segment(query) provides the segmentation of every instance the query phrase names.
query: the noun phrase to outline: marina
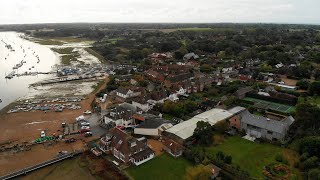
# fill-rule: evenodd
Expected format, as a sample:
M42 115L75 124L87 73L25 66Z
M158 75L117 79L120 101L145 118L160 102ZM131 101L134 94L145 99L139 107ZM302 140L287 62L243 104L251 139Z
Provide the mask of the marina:
M0 90L1 98L0 109L4 108L4 107L27 94L29 90L29 85L33 83L37 82L41 80L51 78L55 72L52 72L54 65L59 63L59 58L49 47L34 43L23 38L25 34L13 32L0 32Z

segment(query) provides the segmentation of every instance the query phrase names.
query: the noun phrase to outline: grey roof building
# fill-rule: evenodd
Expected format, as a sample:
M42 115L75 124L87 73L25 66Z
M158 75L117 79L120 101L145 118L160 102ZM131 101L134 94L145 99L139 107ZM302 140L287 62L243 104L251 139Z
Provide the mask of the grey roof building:
M173 126L171 122L167 120L151 115L147 114L144 119L142 123L135 127L134 132L134 134L144 135L151 136L159 136L163 133L162 132L172 127Z
M185 60L189 60L194 59L195 60L199 58L200 57L196 54L192 52L192 53L185 54L183 58Z
M294 122L294 118L291 116L289 116L279 121L261 116L255 115L246 110L246 111L242 112L241 115L241 129L243 129L251 136L253 136L257 138L264 138L270 140L278 140L283 141L289 129L290 125Z

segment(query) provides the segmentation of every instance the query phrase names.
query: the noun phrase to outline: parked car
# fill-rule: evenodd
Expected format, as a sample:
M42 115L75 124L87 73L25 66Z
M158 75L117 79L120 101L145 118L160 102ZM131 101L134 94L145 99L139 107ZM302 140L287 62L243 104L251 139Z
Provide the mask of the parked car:
M81 122L80 125L83 126L90 126L90 123L88 122Z
M92 112L88 110L83 113L87 115L92 114Z
M82 115L76 118L76 122L78 122L85 121L85 117Z
M46 136L45 132L43 131L41 131L40 136L41 138Z
M81 126L81 129L90 129L90 127L88 126Z
M72 138L68 139L67 140L66 138L65 143L71 143L76 141L76 139Z
M93 135L91 131L87 132L83 135L86 137L91 137Z

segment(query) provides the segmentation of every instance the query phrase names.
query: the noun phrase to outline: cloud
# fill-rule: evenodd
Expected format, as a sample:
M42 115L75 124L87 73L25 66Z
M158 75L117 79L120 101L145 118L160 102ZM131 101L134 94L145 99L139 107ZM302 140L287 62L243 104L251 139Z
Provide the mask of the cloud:
M298 0L196 0L124 0L57 0L53 1L45 0L9 0L1 3L0 12L0 24L26 23L69 22L263 22L286 23L320 23L320 12L317 8L320 4L317 0L306 0L302 1Z

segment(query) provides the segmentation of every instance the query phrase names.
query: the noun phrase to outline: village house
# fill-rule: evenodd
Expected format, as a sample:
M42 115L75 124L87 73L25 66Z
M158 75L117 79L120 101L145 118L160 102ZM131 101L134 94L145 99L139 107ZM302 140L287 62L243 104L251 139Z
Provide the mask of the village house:
M150 95L143 95L132 99L132 105L136 107L141 109L142 111L146 112L152 109L154 105L150 103L149 103L151 98Z
M192 67L185 65L172 64L168 65L168 74L178 74L185 73L189 73L190 71L193 67Z
M196 54L192 52L192 53L185 54L183 58L183 60L195 60L199 58L199 55Z
M151 69L147 70L145 73L146 77L150 79L151 81L155 82L160 83L164 82L165 78L162 74L158 72Z
M241 130L245 130L247 134L253 137L258 138L262 138L270 140L277 140L281 141L285 140L285 138L289 129L291 124L294 122L294 118L291 116L289 116L281 120L277 120L265 117L252 114L248 111L245 111L241 113L241 121L240 119L241 125Z
M110 130L108 134L101 138L98 144L98 146L102 151L106 153L110 153L116 158L121 161L125 163L131 163L136 165L137 166L142 164L150 160L155 157L155 152L151 149L148 147L147 140L145 137L137 138L135 138L129 135L125 132L117 128L112 128L114 129Z
M136 97L141 95L142 94L141 91L137 90L139 89L131 88L127 88L119 87L116 91L116 93L118 100L123 101L125 101L127 99Z
M173 57L172 53L171 52L168 52L164 53L153 53L149 55L148 54L148 58L152 60L155 63L161 63L165 61L165 60L172 59Z
M125 128L134 126L134 122L133 117L132 119L133 114L137 113L137 107L133 106L132 105L127 103L124 103L110 110L109 111L103 118L104 119L104 123L109 127L112 127L121 126Z
M172 127L173 126L171 122L169 121L154 115L148 114L144 114L140 115L135 115L135 119L139 120L140 122L140 124L136 126L134 130L134 134L136 134L148 136L160 137L163 131L164 131Z
M246 94L254 90L250 87L243 87L245 88L241 88L237 90L234 94L238 99L243 99L245 96L246 98Z
M186 65L172 64L168 64L170 65L153 66L152 69L154 71L159 72L159 73L164 75L165 76L169 75L170 74L174 74L189 73L190 71L193 67Z
M184 74L172 75L168 76L164 82L165 86L169 88L170 88L175 85L178 85L189 80L193 78L193 75L190 73L182 73Z
M124 75L120 76L117 76L115 79L115 81L116 83L127 82L132 78L132 75Z
M158 103L164 103L164 101L168 99L168 96L166 91L164 90L162 91L156 91L151 93L151 97L150 100L148 100L149 103L155 105Z
M172 156L175 157L180 157L182 155L184 148L183 146L171 139L166 139L163 144L164 146L163 145L163 150L164 150Z

